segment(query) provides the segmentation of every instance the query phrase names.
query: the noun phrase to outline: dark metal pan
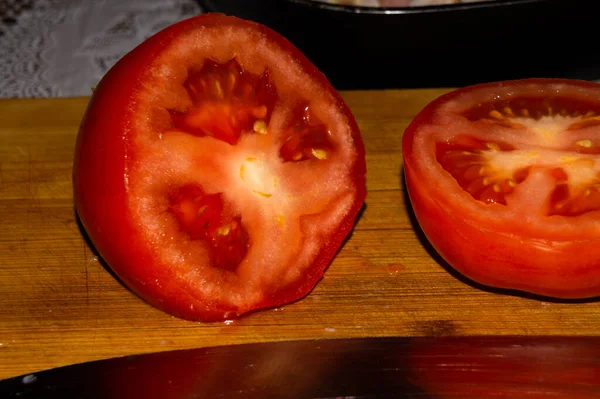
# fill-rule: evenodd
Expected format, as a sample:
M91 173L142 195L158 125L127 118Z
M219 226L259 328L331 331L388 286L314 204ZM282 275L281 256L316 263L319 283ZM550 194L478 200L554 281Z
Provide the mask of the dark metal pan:
M600 2L588 0L502 0L441 6L402 8L358 7L335 5L309 0L199 0L206 11L224 13L263 23L284 35L305 53L328 77L338 89L460 86L487 81L531 77L561 77L600 80L600 54L595 50L596 34L593 30L600 8Z

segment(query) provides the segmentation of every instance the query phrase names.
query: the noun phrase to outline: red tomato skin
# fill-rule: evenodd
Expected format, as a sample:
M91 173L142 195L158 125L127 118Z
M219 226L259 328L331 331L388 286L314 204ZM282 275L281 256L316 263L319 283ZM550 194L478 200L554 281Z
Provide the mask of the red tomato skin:
M482 84L453 91L434 100L421 111L404 132L403 143L404 172L406 187L415 216L421 229L429 242L442 258L453 268L468 278L486 286L523 291L543 296L568 299L592 298L600 295L600 236L583 232L581 237L563 238L534 236L527 225L516 226L506 222L489 220L479 215L467 214L443 192L436 190L434 183L420 173L417 162L421 154L412 151L414 139L420 125L429 121L435 109L440 105L466 92L488 84ZM542 84L548 81L569 83L573 81L557 79L526 79L519 81L510 81L494 83L500 85L537 83ZM594 86L588 82L577 82L583 86Z
M268 28L259 24L220 14L204 14L174 24L145 41L126 55L108 72L95 89L82 119L76 144L73 171L74 202L78 215L87 235L99 254L126 286L151 305L179 318L197 321L216 321L233 318L249 311L274 307L300 299L309 293L321 278L344 240L353 228L356 216L363 205L366 194L366 175L365 152L358 126L351 112L323 74L297 49L285 38ZM300 282L270 297L253 309L240 310L185 291L175 284L163 284L159 289L154 280L169 281L170 277L144 249L146 244L140 241L139 229L132 224L127 204L125 172L125 160L135 163L135 153L127 150L129 145L126 134L132 118L131 103L135 101L136 90L142 83L139 78L145 73L153 60L181 34L199 27L230 26L247 26L252 24L291 57L326 90L332 94L350 123L358 156L351 175L356 177L357 195L351 208L335 233L321 249L311 268Z

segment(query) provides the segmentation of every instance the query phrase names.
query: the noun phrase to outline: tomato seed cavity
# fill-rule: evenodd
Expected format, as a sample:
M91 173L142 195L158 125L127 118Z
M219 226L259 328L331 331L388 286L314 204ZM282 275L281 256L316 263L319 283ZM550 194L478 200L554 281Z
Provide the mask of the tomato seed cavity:
M577 129L590 124L600 124L600 108L597 103L590 101L579 100L557 97L552 98L546 97L520 97L515 99L493 102L482 103L470 109L463 114L466 118L472 121L481 121L519 128L520 126L518 122L518 118L528 118L538 120L544 117L562 116L563 117L580 118L580 125L574 124L570 129Z
M486 203L506 204L506 196L513 192L517 185L525 180L533 167L546 169L555 182L555 187L548 199L548 215L576 216L600 208L600 175L595 171L597 161L589 155L600 155L600 140L580 130L600 124L600 109L596 104L558 98L520 98L515 100L481 104L462 114L470 120L520 130L522 135L537 135L550 143L559 143L558 135L573 134L573 140L559 146L546 148L543 144L534 150L514 147L504 142L483 141L470 136L457 136L449 143L439 143L436 148L436 158L443 168L450 173L461 187L476 199ZM516 157L498 157L496 153L516 151ZM523 157L530 157L529 165L523 166ZM521 160L515 164L510 159ZM557 139L552 141L553 134ZM540 156L540 151L546 155Z
M474 198L486 203L506 204L506 195L513 192L515 187L527 177L530 169L520 169L511 174L496 170L489 165L488 154L492 152L515 150L509 144L501 142L484 142L468 136L459 136L451 143L438 143L436 149L436 158L440 165L454 177L458 184Z
M295 108L292 114L292 118L295 122L289 127L284 135L285 139L280 150L280 157L286 162L296 162L311 159L322 160L326 160L333 149L333 145L329 139L329 133L326 126L312 114L308 106L304 105Z
M544 138L550 135L574 134L571 144L563 145L559 148L551 148L550 151L564 151L565 155L546 164L537 164L532 155L531 165L502 169L502 163L492 162L495 153L518 150L504 142L487 142L468 136L455 137L451 143L437 144L436 157L441 166L452 175L460 186L476 199L486 203L506 204L506 196L513 192L516 187L527 178L533 167L545 168L555 181L555 188L549 198L549 215L575 216L593 210L600 209L600 176L593 177L595 161L575 154L600 155L600 140L593 137L582 137L581 129L600 125L600 107L596 101L557 97L520 97L515 99L483 103L473 107L462 114L467 120L523 131L519 134L537 134ZM583 176L572 182L564 168L568 168L577 176Z
M210 136L233 145L238 141L241 134L250 133L266 134L268 122L277 98L277 94L267 69L260 77L243 70L235 58L222 64L207 59L200 70L192 70L184 84L192 103L192 107L185 112L169 111L175 128L199 136Z
M228 270L235 271L246 255L249 245L249 236L242 224L240 216L225 213L223 200L220 194L206 194L199 185L187 185L180 188L171 194L169 211L175 216L182 231L186 232L192 240L201 240L207 243L212 263L216 267Z

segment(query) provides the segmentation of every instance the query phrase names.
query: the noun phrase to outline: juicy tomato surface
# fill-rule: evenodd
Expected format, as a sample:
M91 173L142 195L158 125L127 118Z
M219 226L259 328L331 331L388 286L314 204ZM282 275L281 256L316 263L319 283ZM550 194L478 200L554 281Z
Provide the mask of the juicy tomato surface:
M95 90L82 121L76 146L74 169L75 206L82 223L95 248L126 285L151 304L177 317L205 321L232 318L250 311L285 304L305 296L317 284L350 230L366 196L364 146L353 115L323 74L297 49L277 33L256 23L222 15L206 14L180 22L154 35L120 60L105 76Z
M424 233L432 245L451 266L473 280L489 286L521 290L541 295L565 298L586 298L600 295L600 85L592 82L555 79L527 79L476 85L451 92L435 100L425 107L408 127L403 138L404 173L408 192L415 215Z

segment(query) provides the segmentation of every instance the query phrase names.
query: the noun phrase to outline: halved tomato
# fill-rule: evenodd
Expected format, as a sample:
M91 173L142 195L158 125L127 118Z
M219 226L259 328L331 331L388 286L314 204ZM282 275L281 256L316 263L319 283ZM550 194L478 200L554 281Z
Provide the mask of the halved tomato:
M289 41L262 25L222 15L202 15L176 24L151 37L117 63L100 82L91 99L79 131L74 164L74 191L77 212L96 249L127 286L153 305L179 317L196 320L228 319L256 309L277 306L303 297L315 286L350 230L366 196L364 147L353 115L324 76Z
M406 130L403 139L404 172L408 191L417 220L432 245L449 264L468 277L480 283L496 287L516 289L542 295L567 298L582 298L600 295L600 85L592 82L552 79L529 79L477 85L451 92L435 100L423 109Z

